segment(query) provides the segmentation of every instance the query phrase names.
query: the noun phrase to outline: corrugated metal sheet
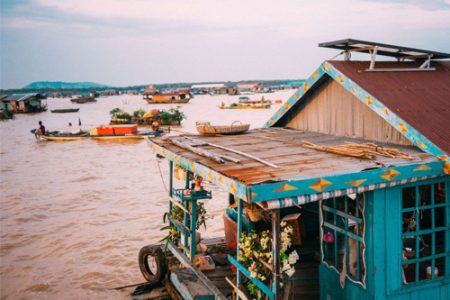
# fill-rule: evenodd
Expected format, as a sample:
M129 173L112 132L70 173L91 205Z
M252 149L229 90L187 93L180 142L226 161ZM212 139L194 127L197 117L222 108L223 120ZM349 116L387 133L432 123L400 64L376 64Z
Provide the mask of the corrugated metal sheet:
M367 169L423 163L437 161L434 157L421 151L417 147L379 144L381 146L392 147L414 156L415 160L397 159L378 156L376 160L361 159L322 152L300 146L303 140L324 146L329 146L343 144L347 142L363 143L368 141L360 139L355 139L330 135L279 128L256 129L241 135L209 137L193 135L189 137L195 140L200 145L202 149L214 152L220 155L230 156L241 160L241 163L227 162L221 164L210 159L181 148L172 143L170 139L183 139L179 137L164 137L152 139L153 142L182 157L210 168L228 177L249 185L266 182L277 182L289 180L297 180L359 172ZM255 156L278 166L280 168L273 168L251 159L217 148L205 145L205 143L211 143L241 151Z
M351 61L329 61L333 66L369 93L374 96L396 114L417 130L445 152L450 154L450 61L432 62L431 67L435 67L437 71L413 71L391 72L387 71L375 72L364 71L369 68L369 62ZM418 62L376 62L376 68L407 68L418 67Z

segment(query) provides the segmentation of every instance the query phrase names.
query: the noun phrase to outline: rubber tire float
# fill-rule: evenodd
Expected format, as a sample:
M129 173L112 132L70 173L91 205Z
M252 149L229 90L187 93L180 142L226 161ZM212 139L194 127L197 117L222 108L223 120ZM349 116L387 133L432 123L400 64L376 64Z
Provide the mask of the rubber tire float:
M140 269L143 276L149 283L161 283L165 276L166 276L167 270L166 258L160 246L154 245L149 245L142 247L138 255L139 265ZM149 264L149 258L154 260L156 270L152 271L152 269Z

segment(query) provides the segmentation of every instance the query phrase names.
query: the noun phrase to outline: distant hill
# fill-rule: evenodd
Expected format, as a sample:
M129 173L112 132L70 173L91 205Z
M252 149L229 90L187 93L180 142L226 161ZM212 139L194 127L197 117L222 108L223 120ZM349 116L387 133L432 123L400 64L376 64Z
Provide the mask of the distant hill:
M48 81L38 81L40 82L35 82L31 83L24 87L24 89L77 89L98 88L106 88L110 86L99 84L91 82L66 82L56 81L52 82Z

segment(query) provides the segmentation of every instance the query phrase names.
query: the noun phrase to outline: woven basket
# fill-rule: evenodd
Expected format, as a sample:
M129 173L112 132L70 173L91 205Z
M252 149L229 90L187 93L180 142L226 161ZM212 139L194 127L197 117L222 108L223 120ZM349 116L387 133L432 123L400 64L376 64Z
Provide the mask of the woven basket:
M256 222L269 219L268 218L266 214L265 214L263 209L259 206L255 204L251 204L251 205L246 206L246 213L251 222Z
M243 124L242 122L238 121L233 122L231 125L222 125L214 126L209 123L211 122L205 122L199 121L197 122L196 123L196 127L198 132L203 135L215 135L220 134L225 135L238 134L242 133L246 131L250 128L250 124Z

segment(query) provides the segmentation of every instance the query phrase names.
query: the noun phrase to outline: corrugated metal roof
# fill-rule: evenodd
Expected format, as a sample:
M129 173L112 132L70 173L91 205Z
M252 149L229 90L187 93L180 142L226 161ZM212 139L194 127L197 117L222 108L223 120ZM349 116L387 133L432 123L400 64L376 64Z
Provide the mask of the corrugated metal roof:
M305 132L280 128L266 128L253 130L241 135L222 136L212 137L193 135L188 136L194 140L205 150L211 151L220 155L229 156L239 159L241 163L227 162L222 164L179 147L172 143L170 139L183 139L183 137L164 137L152 139L154 143L188 160L199 163L224 175L229 178L237 180L247 185L269 182L275 182L306 179L359 172L367 169L391 166L409 165L436 161L437 159L430 155L421 151L417 147L380 144L382 146L395 148L414 156L413 160L377 156L376 160L362 159L322 152L299 146L304 140L323 146L330 146L342 144L348 142L363 143L368 141L360 139L355 139L310 132ZM269 162L280 168L275 168L265 165L255 160L214 147L205 144L211 143L250 154Z
M374 96L392 111L421 133L442 150L450 155L450 61L432 62L430 66L437 69L434 71L412 71L392 72L388 71L374 72L365 72L371 62L351 61L329 61L333 66L369 93ZM376 62L377 68L417 68L420 63L414 62Z
M2 100L7 101L22 101L35 97L38 99L42 99L46 98L41 94L37 93L22 93L20 94L15 94L9 95L4 99Z

